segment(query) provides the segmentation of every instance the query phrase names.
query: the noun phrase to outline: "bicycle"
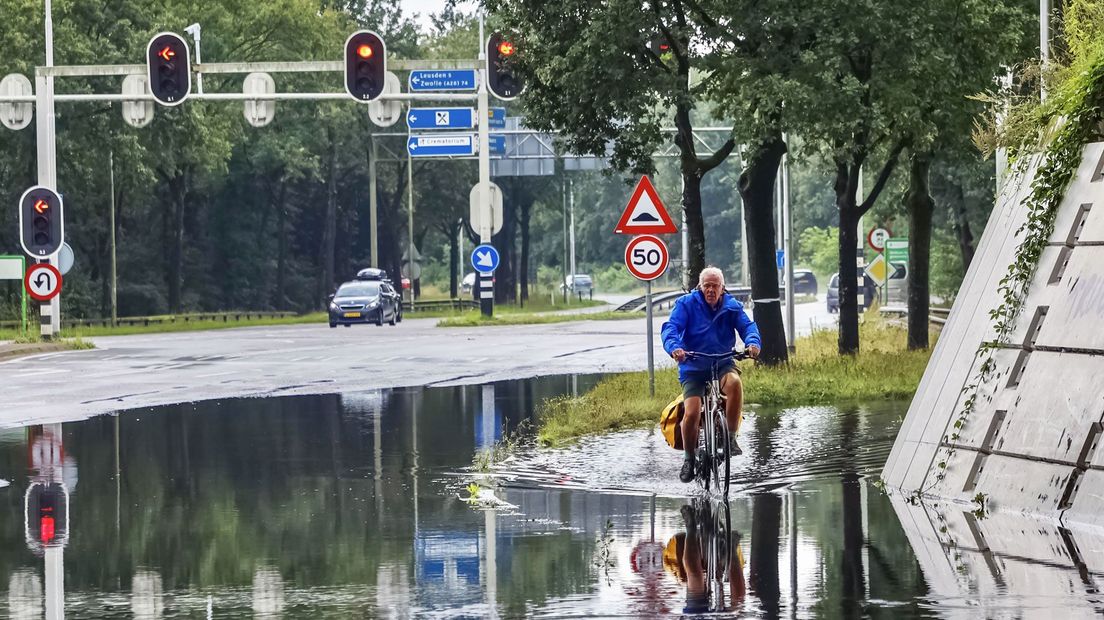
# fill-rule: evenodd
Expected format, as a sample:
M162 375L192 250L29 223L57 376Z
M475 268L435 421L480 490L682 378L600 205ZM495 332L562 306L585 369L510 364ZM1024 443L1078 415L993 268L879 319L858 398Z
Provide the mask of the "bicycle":
M721 475L723 466L723 495L727 499L730 480L730 430L728 426L723 396L721 391L719 370L723 362L728 360L741 361L749 357L745 351L734 350L725 353L715 354L687 351L687 358L699 357L713 360L711 366L711 377L702 401L697 458L697 469L694 476L707 493L712 480L714 487L721 487Z

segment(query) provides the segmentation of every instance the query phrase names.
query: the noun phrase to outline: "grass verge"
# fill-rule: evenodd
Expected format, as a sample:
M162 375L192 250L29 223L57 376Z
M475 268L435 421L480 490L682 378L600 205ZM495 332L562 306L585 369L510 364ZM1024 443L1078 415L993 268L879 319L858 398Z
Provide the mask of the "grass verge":
M472 311L460 316L444 319L438 322L438 327L467 327L557 323L587 320L620 320L642 318L646 315L641 312L622 312L612 311L591 313L561 314L538 314L502 312L490 318L485 318L477 311Z
M823 330L797 340L795 353L787 366L771 367L742 362L745 402L773 406L823 405L845 402L911 398L926 367L931 351L907 351L907 331L875 319L866 322L860 327L861 353L856 356L839 356L837 350L837 331ZM589 392L577 398L565 397L546 400L541 406L538 440L545 445L562 445L587 435L648 426L657 423L662 408L681 392L674 367L656 371L656 397L648 397L648 372L627 373L604 379Z

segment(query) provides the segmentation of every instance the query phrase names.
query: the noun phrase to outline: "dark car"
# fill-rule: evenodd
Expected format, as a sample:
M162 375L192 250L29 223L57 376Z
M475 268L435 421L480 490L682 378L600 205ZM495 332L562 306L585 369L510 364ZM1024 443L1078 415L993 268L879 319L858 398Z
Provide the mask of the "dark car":
M831 276L828 284L827 295L827 309L829 313L834 313L839 312L839 275L836 273ZM864 311L874 299L876 292L876 288L872 279L868 276L864 274L864 288L863 303L858 310Z
M811 270L803 269L794 269L794 295L816 295L818 291L818 283L814 274ZM783 276L782 285L785 286L785 279Z
M374 323L380 326L386 321L393 325L402 321L402 304L401 297L395 290L390 282L381 280L356 280L342 284L332 298L329 307L329 326L334 329L339 323L348 326L357 323Z

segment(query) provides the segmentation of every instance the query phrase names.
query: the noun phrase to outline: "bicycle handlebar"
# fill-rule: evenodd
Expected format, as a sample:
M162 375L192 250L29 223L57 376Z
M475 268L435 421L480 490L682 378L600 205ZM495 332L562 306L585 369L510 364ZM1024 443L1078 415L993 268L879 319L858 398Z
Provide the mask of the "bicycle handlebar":
M741 351L733 350L725 353L716 354L688 351L686 353L687 357L691 359L698 357L709 359L720 360L731 358L735 361L739 361L747 359L750 357L746 351L747 350Z

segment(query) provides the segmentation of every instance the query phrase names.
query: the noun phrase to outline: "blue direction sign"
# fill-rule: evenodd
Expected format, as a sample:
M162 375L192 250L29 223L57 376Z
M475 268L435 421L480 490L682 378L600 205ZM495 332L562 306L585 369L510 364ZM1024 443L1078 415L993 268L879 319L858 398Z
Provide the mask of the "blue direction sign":
M408 151L412 157L469 156L474 155L476 151L476 144L472 134L445 134L443 135L423 135L411 136L408 140Z
M473 108L459 107L448 107L446 108L411 108L407 114L407 124L410 129L472 129L475 125L474 121L476 117Z
M408 82L410 91L436 91L459 90L475 91L477 87L476 80L476 71L471 69L459 70L414 70L410 72Z
M505 129L506 108L502 107L493 107L488 110L489 118L488 127L492 129Z
M502 134L492 134L488 136L489 138L489 153L492 155L505 155L506 151L506 136Z
M492 245L485 244L474 247L471 257L471 262L475 270L481 273L491 273L496 269L500 261L500 256L498 252Z

